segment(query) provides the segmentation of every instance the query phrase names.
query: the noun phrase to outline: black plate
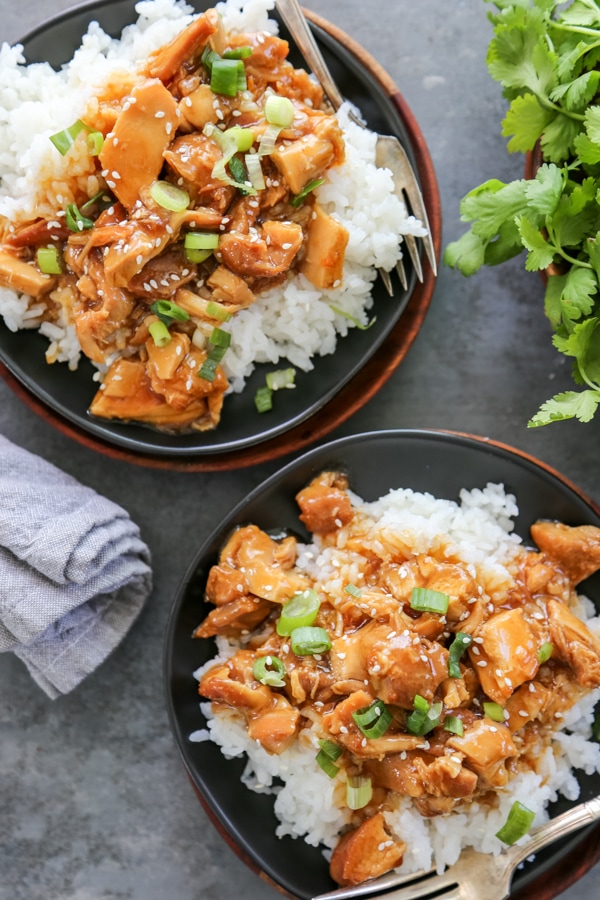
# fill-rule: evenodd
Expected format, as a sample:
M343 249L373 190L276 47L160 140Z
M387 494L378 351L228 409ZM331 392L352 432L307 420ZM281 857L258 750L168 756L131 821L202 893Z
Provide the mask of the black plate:
M10 332L0 318L0 359L12 375L51 410L95 438L136 453L175 458L188 458L249 448L282 434L308 419L329 402L375 353L394 327L410 299L416 284L415 272L407 259L408 290L404 291L396 281L394 298L390 299L380 280L373 289L375 323L367 332L352 328L346 338L340 338L337 351L331 355L314 359L314 368L310 373L297 372L297 389L288 392L269 414L258 415L254 405L254 394L273 365L259 365L247 382L245 390L226 399L221 421L215 431L178 436L167 435L142 426L94 419L86 412L98 386L92 381L94 369L88 360L82 360L76 373L70 372L65 364L46 365L44 355L48 341L36 333L27 331ZM372 129L397 134L415 164L415 151L397 105L363 62L323 29L313 26L327 62L344 95L359 106ZM68 11L50 20L23 39L27 62L49 61L56 68L70 59L90 21L97 20L108 34L118 36L125 25L135 21L135 0L100 0ZM195 0L190 4L200 11L214 5L204 0ZM293 47L291 57L297 65L302 65L301 58ZM282 25L282 37L288 35Z
M366 500L374 500L392 488L403 487L429 492L438 497L457 500L462 488L484 487L488 482L501 483L516 496L520 511L514 530L528 540L530 525L539 518L557 519L567 524L600 524L600 509L554 471L513 449L479 438L448 433L406 430L375 432L347 437L312 450L260 485L228 515L198 552L184 578L170 615L165 644L166 699L173 733L184 764L201 799L213 821L246 862L288 894L305 900L333 888L322 853L301 840L275 838L276 821L270 797L249 792L240 782L244 760L225 760L215 743L190 743L188 735L204 725L193 671L215 654L213 640L193 640L190 634L210 610L203 598L206 576L229 532L238 524L255 523L265 530L287 528L306 537L293 497L319 470L338 467L349 474L351 488ZM522 895L541 899L555 896L595 861L592 851L581 851L587 830L537 856L535 862L517 873L514 889L537 892ZM582 798L587 799L600 793L600 776L581 777ZM584 591L600 607L600 577L594 576L586 581ZM552 876L548 894L540 885L557 863L561 873ZM554 805L557 813L571 804L562 800ZM566 860L576 847L581 850L576 860Z

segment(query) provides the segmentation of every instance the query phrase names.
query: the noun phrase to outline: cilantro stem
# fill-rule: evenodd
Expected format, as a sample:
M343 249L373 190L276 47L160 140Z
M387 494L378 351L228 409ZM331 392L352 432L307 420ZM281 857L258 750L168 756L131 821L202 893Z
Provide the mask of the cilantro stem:
M561 114L576 121L585 122L585 115L568 110L553 102L546 96L535 93L535 96L542 108Z
M549 242L554 252L561 256L564 260L576 266L591 269L593 268L592 264L573 257L564 250L557 239L551 224L546 220L546 229L550 240Z
M599 37L599 30L596 28L590 28L583 26L571 25L554 21L552 23L552 27L558 30L595 37Z

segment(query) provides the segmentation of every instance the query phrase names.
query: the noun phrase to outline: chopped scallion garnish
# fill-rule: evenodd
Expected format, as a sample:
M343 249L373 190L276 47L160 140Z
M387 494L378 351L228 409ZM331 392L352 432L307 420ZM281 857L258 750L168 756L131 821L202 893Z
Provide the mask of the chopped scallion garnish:
M260 156L256 153L246 153L244 157L249 180L255 190L263 190L266 186Z
M434 613L445 615L448 610L450 598L447 594L427 588L422 588L418 587L412 589L410 601L410 608L416 611Z
M67 206L65 212L65 220L69 229L75 232L80 232L92 228L94 224L93 220L83 215L76 205L73 203Z
M282 606L281 614L276 627L277 634L281 636L289 636L296 628L312 625L317 617L320 607L320 601L318 593L311 587L294 596Z
M166 300L159 300L151 304L150 308L155 315L168 326L173 321L186 321L190 319L189 313L172 301Z
M273 391L279 390L285 388L295 388L295 368L288 368L283 370L278 370L267 373L266 378L267 387Z
M464 726L463 721L459 717L453 716L447 716L444 721L444 730L448 732L456 735L462 737L464 734Z
M59 152L64 156L74 144L75 140L81 131L87 127L79 118L69 127L51 136L50 140Z
M245 90L247 86L245 70L244 64L242 59L225 59L218 56L212 59L210 87L214 93L235 97L239 90Z
M355 327L362 331L365 331L371 328L376 321L376 317L375 316L365 324L361 323L356 317L334 305L330 304L330 307L332 311L353 323Z
M540 647L537 654L538 663L542 664L548 661L553 655L554 647L551 642L544 642Z
M171 341L171 335L168 328L164 322L159 319L150 323L148 330L156 346L163 347Z
M449 648L448 671L449 676L453 678L461 678L462 674L459 663L461 658L467 649L473 642L472 636L463 632L457 632L453 641Z
M231 334L225 330L215 327L212 331L209 340L210 344L220 348L229 348L231 341Z
M252 47L248 45L245 45L240 47L226 49L222 54L224 59L243 59L247 58L252 55Z
M352 596L359 599L362 595L362 590L353 584L349 584L345 586L344 591Z
M493 721L502 723L505 721L504 708L498 703L490 701L483 702L484 715Z
M37 250L36 257L38 266L42 274L51 275L57 275L62 273L63 269L61 256L56 246L51 246L47 247L41 247Z
M331 641L327 632L324 628L311 626L297 627L290 636L290 639L293 653L298 656L311 655L323 653L329 651L331 647Z
M170 211L177 212L181 212L188 208L190 202L190 198L188 192L174 184L170 182L162 180L157 180L150 186L150 194L152 198L159 206Z
M260 413L266 412L272 409L273 404L272 397L272 392L266 385L258 388L255 394L254 400L256 409Z
M224 132L224 136L234 138L238 152L248 152L254 143L254 134L253 129L236 125L229 128Z
M206 310L206 314L210 317L223 322L230 321L232 314L223 305L215 301L211 300L207 303Z
M431 704L422 696L417 694L413 700L414 711L408 715L406 721L407 731L412 734L419 736L425 735L439 725L443 708L442 702Z
M286 669L284 664L278 657L270 655L266 655L255 660L253 667L253 677L264 685L275 687L283 687L285 684L284 677L286 673Z
M214 250L218 248L219 240L219 235L214 233L208 232L204 233L200 232L188 232L184 239L184 248L186 257L190 262L197 263L203 262L211 256Z
M198 372L198 376L206 380L211 382L215 380L217 367L222 360L229 345L231 340L231 335L219 328L214 328L209 339L209 350L206 358Z
M272 124L268 124L259 139L259 148L258 152L260 157L271 154L275 148L277 139L281 130L279 126Z
M317 178L305 185L299 193L292 198L290 202L292 206L299 207L310 193L325 182L325 178Z
M535 818L535 813L526 807L519 801L515 801L510 810L506 821L504 825L496 834L497 838L506 844L511 845L523 837L528 833Z
M281 128L285 128L291 125L293 121L295 113L295 108L290 98L271 93L267 98L264 107L264 112L266 121Z
M360 775L348 776L346 788L346 802L348 807L353 810L363 809L369 803L372 797L372 783L370 778Z
M336 760L340 757L343 751L338 745L331 741L322 739L318 741L320 749L316 757L316 761L326 774L331 778L335 778L339 771L339 767L335 765Z
M102 133L98 131L91 131L87 137L87 144L90 155L95 156L99 155L103 147L104 141L104 137Z
M352 713L352 718L365 737L372 739L376 739L382 736L388 729L392 721L392 717L386 705L383 701L376 699L373 703Z

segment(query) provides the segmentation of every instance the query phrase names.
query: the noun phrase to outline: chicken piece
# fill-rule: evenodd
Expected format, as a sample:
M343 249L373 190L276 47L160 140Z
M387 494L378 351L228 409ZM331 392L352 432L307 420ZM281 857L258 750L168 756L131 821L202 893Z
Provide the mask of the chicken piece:
M215 124L219 121L214 103L215 95L211 89L209 84L199 84L192 90L180 101L179 106L180 113L184 120L188 122L192 127L201 131L207 123Z
M304 186L320 176L331 167L341 164L344 160L345 154L343 135L336 119L331 116L315 117L314 132L303 136L295 141L278 144L271 157L292 192L298 195Z
M349 239L349 233L341 223L325 212L318 202L314 202L313 207L313 212L308 224L305 254L299 268L302 273L314 286L320 289L331 289L340 285L343 277L343 267L346 247Z
M90 257L86 267L86 274L77 281L79 300L74 304L73 319L77 336L84 354L95 363L102 364L114 349L122 344L126 330L127 321L134 308L135 302L133 297L125 290L107 281L101 260L96 257Z
M349 694L364 689L364 685L367 678L367 673L361 647L361 630L345 634L339 638L333 640L329 656L331 669L335 682L332 688L336 694Z
M519 754L507 726L501 723L497 723L486 717L474 722L466 727L463 736L453 735L447 740L447 746L451 747L464 755L465 764L470 768L487 784L493 787L502 787L508 782L508 772L506 768L506 761Z
M163 396L153 390L144 364L140 359L130 358L117 360L112 364L90 406L90 413L100 418L117 419L142 422L166 430L178 431L193 427L201 430L214 427L218 423L220 412L220 405L211 404L212 395L197 396L185 408L176 408L168 404ZM221 402L225 388L222 379L216 388L216 396Z
M481 643L473 643L468 651L471 662L479 678L482 688L486 695L499 704L503 705L517 687L535 676L539 667L537 656L538 646L521 608L513 608L496 613L484 622L477 631L477 639L482 639Z
M330 873L333 880L342 887L357 884L381 875L399 866L402 862L406 847L404 842L392 837L387 829L383 812L377 812L355 829L346 833L334 849L330 863Z
M354 721L352 714L370 705L374 698L366 690L362 689L356 691L338 703L331 712L325 713L322 718L323 727L334 738L336 742L350 751L354 756L366 759L372 758L380 759L390 754L400 753L414 749L423 745L423 737L389 731L381 737L367 740Z
M462 765L462 756L457 753L451 755L433 756L421 750L414 750L403 754L390 755L381 760L367 763L367 770L373 777L375 783L397 793L417 798L427 795L457 799L471 796L476 790L478 778L476 773Z
M159 299L172 298L177 290L197 277L197 270L195 265L189 262L182 246L178 244L167 248L159 255L149 259L139 273L130 278L127 287L131 292L142 296L145 301L149 303ZM136 259L136 268L140 264Z
M251 593L275 603L284 603L295 594L309 587L308 580L302 575L294 571L289 559L289 542L283 542L283 547L255 525L250 525L237 528L228 540L220 555L220 563L225 562L242 573Z
M437 642L432 642L413 633L407 629L398 633L390 632L390 625L379 625L363 629L363 650L365 665L375 692L384 702L393 704L409 710L413 709L414 698L417 693L430 702L434 699L437 689L448 676L448 651Z
M158 347L150 336L145 345L148 358L146 369L152 390L174 408L183 410L196 400L211 395L218 394L222 396L228 387L228 382L219 367L213 381L197 376L207 354L200 351L195 351L187 334L171 331L171 339L166 345ZM149 316L146 321L155 320L155 316Z
M240 650L224 663L211 667L201 678L198 690L201 695L215 702L222 703L248 713L256 713L266 710L273 703L273 694L267 686L261 684L254 679L252 672L255 656L250 650Z
M315 667L314 662L309 658L293 661L286 661L284 653L280 652L279 656L284 660L288 674L288 686L289 694L297 704L303 704L308 700L326 703L335 698L332 686L332 675L324 669Z
M586 525L571 527L558 522L548 521L540 521L531 526L531 534L536 544L544 553L558 564L574 586L597 571L600 567L600 529L594 526Z
M351 501L347 491L348 482L344 475L333 472L325 472L316 478L296 495L296 499L301 511L299 518L311 533L322 534L334 531L348 524L352 521L354 514Z
M250 739L259 742L267 752L279 755L292 744L296 736L300 720L300 714L282 695L274 696L269 708L249 718L248 725L248 735Z
M244 46L251 46L252 54L246 59L245 64L247 76L266 85L278 78L284 67L288 67L287 58L289 51L289 46L288 42L274 35L263 32L253 33L229 34L227 42L229 47L233 49Z
M38 219L11 233L5 235L5 242L6 246L16 249L35 246L42 244L48 245L51 241L64 240L72 233L64 221L49 221L45 219Z
M251 596L244 596L223 605L211 611L201 625L194 631L192 636L196 638L206 638L220 634L230 636L235 636L252 630L262 623L272 610L272 605L266 600Z
M173 97L157 77L135 85L128 101L124 106L115 123L112 135L105 140L99 158L103 170L107 173L106 180L120 202L130 211L158 178L164 163L163 154L173 139L178 126L177 105Z
M292 222L281 222L277 220L267 220L255 232L247 234L231 231L221 236L216 256L232 271L238 275L253 278L271 278L283 274L289 270L303 243L303 234L301 226Z
M505 722L512 734L520 730L527 724L540 718L551 699L549 689L537 681L519 687L507 701L505 707L505 711L508 715Z
M235 187L225 184L220 179L213 177L213 167L222 158L223 153L217 142L201 133L193 133L179 136L164 153L164 159L173 170L177 178L183 178L194 190L196 204L208 206L224 213L236 193ZM214 103L214 95L206 84L201 86L208 89L212 96L211 103Z
M213 291L213 299L218 302L222 302L233 305L238 309L246 308L252 304L256 299L255 295L250 289L244 280L232 272L226 266L220 265L211 274L207 280L206 285Z
M192 61L201 54L210 37L217 32L219 26L218 19L218 13L213 9L209 9L195 19L182 31L169 42L151 54L146 66L146 73L152 78L156 78L166 83L170 81L185 62Z
M206 600L217 606L222 606L247 595L248 591L248 585L243 574L225 562L221 562L212 566L208 575L205 591Z
M21 292L37 299L52 290L56 284L56 278L42 273L33 265L7 251L0 249L0 284L14 291Z
M583 687L591 689L600 686L600 640L593 635L583 621L577 618L565 604L554 599L549 599L547 603L548 619L551 641L555 649L556 656L568 665L574 673L578 684Z

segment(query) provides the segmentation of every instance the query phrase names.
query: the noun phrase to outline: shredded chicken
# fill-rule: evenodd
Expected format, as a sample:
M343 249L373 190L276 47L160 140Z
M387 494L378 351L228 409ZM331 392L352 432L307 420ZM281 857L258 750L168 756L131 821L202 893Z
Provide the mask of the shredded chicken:
M38 318L57 323L68 288L70 318L83 353L100 369L102 383L88 410L97 418L139 423L171 433L215 429L230 385L223 369L221 348L227 346L227 320L255 302L257 295L300 272L320 290L340 284L348 235L344 227L321 209L309 185L345 160L344 139L336 118L325 106L320 85L288 61L288 42L265 33L227 34L217 10L211 8L195 18L179 35L143 61L131 75L109 79L81 114L82 129L73 139L77 152L89 154L89 183L102 188L91 197L74 188L75 210L56 207L52 215L29 222L0 222L0 284L33 298ZM210 84L215 56L239 50L246 87L216 92ZM260 142L271 127L264 106L272 93L290 102L293 118L263 155ZM185 240L200 233L216 240L216 246L201 254ZM242 129L245 143L229 153L226 139L233 128ZM260 162L263 185L245 169L247 152ZM39 262L38 250L52 247L53 264ZM85 147L91 132L101 141L96 154ZM155 306L163 300L174 306L175 317Z
M357 775L369 780L372 792L354 813L331 858L330 875L340 885L356 884L401 865L405 847L402 836L391 832L385 817L394 797L408 797L423 817L443 815L472 802L493 805L495 794L547 747L562 717L590 689L600 687L600 642L576 614L575 583L600 567L600 529L539 522L531 530L541 549L519 549L509 564L512 583L500 593L492 575L455 557L442 543L425 553L409 549L401 534L381 530L354 504L346 475L329 470L318 475L296 495L300 520L323 552L344 552L360 573L360 588L328 573L321 582L299 563L296 537L274 539L252 524L235 530L208 575L205 598L215 607L195 632L196 638L222 634L240 639L240 648L228 662L208 666L198 688L201 695L211 700L216 713L227 707L245 718L249 736L271 753L280 754L306 729L337 747L334 778L347 780ZM278 629L286 614L285 602L312 588L320 600L312 624L330 636L328 650L310 652L293 646L293 632ZM445 611L417 610L412 598L423 589L446 599ZM279 660L285 674L276 686L253 668L258 660ZM359 719L371 707L390 716L382 730L368 735ZM454 641L466 638L457 673L450 665ZM417 710L433 716L425 728Z

